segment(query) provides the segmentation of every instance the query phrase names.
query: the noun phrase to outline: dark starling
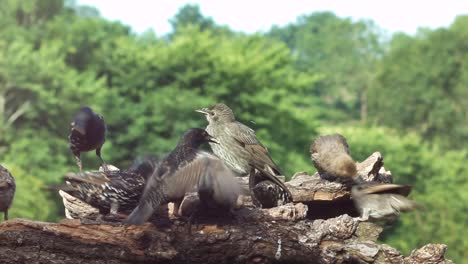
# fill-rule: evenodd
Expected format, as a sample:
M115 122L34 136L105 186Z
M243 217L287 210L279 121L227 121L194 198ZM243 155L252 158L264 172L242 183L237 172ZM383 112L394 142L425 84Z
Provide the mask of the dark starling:
M206 152L197 149L203 144L210 142L216 142L205 130L197 128L192 128L183 135L178 144L171 153L167 155L158 168L149 179L142 196L138 205L128 218L127 222L131 224L141 224L148 220L158 206L170 202L174 202L174 212L177 212L180 204L186 194L190 192L198 192L201 202L207 204L214 203L231 208L235 205L240 189L238 182L235 178L233 173L219 158Z
M281 171L271 158L267 150L256 137L254 130L241 123L236 120L233 112L227 105L219 103L211 108L205 108L195 111L205 114L209 124L205 130L219 141L219 144L210 144L214 153L223 160L233 170L240 175L245 175L249 174L249 186L254 204L258 207L268 208L255 197L253 189L257 183L268 180L278 185L282 190L277 198L276 206L292 202L292 195L286 186L277 176L281 175Z
M13 201L14 196L16 188L15 182L14 178L8 170L1 165L0 166L0 212L4 212L4 220L8 220L8 211Z
M370 218L373 220L379 220L394 221L400 214L400 212L406 212L418 208L422 206L406 197L411 190L411 186L405 186L393 184L381 184L372 186L360 185L354 185L352 188L351 196L356 207L361 214L360 221L366 221Z
M93 112L92 108L83 105L77 112L71 125L71 131L69 137L70 149L76 158L77 164L82 172L82 164L79 153L94 150L96 150L96 154L99 158L104 169L107 169L104 161L101 156L101 149L105 141L106 126L103 117Z
M61 189L70 195L77 198L90 205L98 209L101 215L116 215L120 212L125 213L130 213L137 205L144 188L146 181L146 177L150 176L152 172L139 173L140 166L131 170L117 171L113 170L101 171L90 171L78 173L70 173L65 175L67 187ZM149 165L145 163L141 163L145 166Z
M141 175L145 175L145 179L147 179L159 165L160 161L158 157L153 155L144 155L136 158L135 159L132 164L128 170L133 171Z
M321 178L331 181L349 182L351 183L357 175L357 170L355 161L351 158L348 145L346 140L341 134L334 134L332 135L328 135L320 136L314 140L310 147L311 157L312 161L318 172Z

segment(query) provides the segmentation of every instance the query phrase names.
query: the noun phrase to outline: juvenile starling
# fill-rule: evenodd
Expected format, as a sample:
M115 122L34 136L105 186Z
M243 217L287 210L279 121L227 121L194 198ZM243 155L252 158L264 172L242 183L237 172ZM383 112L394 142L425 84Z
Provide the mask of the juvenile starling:
M197 128L192 128L184 134L175 148L167 155L158 168L149 179L142 196L138 205L128 218L127 222L131 224L141 224L148 220L158 206L170 202L174 202L175 206L174 211L177 212L180 204L186 193L193 192L198 192L201 202L207 204L214 203L231 208L235 205L238 195L240 192L240 187L232 172L219 158L206 152L197 149L203 144L210 142L217 142L205 130Z
M276 206L292 202L292 195L285 185L277 176L281 175L281 171L271 158L267 150L256 137L254 130L237 121L232 110L224 104L220 103L210 108L205 108L195 111L205 114L208 124L206 130L219 141L219 144L210 144L213 151L217 156L224 160L225 163L239 175L245 175L249 174L249 187L251 191L253 201L256 206L265 208L268 206L263 204L257 199L253 190L256 184L265 180L268 180L280 186L282 191L278 193Z
M349 148L346 140L341 134L334 134L330 135L318 136L310 146L311 157L312 161L318 172L321 178L331 181L352 182L357 175L357 171L356 164L350 155Z
M14 196L16 188L15 181L13 177L8 170L1 165L0 166L0 212L4 212L4 220L8 220L8 211L12 203Z
M405 186L393 184L381 184L379 185L370 186L362 185L356 185L352 187L351 196L356 207L361 214L360 221L366 221L370 218L373 220L381 220L394 221L400 214L400 212L406 212L418 208L422 206L404 196L408 195L411 190L411 186Z
M82 170L82 164L79 153L94 150L96 150L96 154L99 158L104 169L107 169L106 165L101 156L101 149L105 141L106 126L103 117L93 112L92 108L83 105L77 112L71 125L71 131L69 137L70 148L75 157L81 172Z

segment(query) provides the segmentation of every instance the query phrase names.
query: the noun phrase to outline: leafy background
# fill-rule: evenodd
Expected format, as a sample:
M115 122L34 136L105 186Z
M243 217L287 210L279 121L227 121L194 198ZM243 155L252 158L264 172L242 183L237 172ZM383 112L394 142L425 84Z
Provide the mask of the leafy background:
M415 185L412 197L426 206L426 210L403 215L395 226L384 233L383 241L407 253L412 249L430 242L445 243L449 245L448 256L458 263L468 258L465 236L468 207L468 150L468 16L459 16L449 27L432 30L422 29L414 36L398 33L390 36L371 21L353 21L328 12L319 12L299 17L296 22L259 34L245 34L217 24L210 18L202 15L197 5L184 5L171 21L174 30L168 35L158 36L151 32L135 35L128 26L102 18L96 9L62 0L2 0L0 4L0 160L16 177L18 190L10 216L53 221L61 219L63 215L59 197L42 189L47 184L59 182L65 172L78 170L66 143L69 125L74 112L82 105L89 105L104 116L109 128L108 139L103 149L103 158L120 167L127 167L135 156L147 153L163 154L171 149L181 134L190 127L204 127L207 121L192 110L222 101L231 106L240 120L256 130L259 138L270 150L274 159L290 177L296 170L314 172L308 153L309 143L319 134L340 132L347 137L354 157L359 161L376 151L384 153L386 167L392 171L396 182ZM84 155L85 169L98 167L98 159L90 152Z

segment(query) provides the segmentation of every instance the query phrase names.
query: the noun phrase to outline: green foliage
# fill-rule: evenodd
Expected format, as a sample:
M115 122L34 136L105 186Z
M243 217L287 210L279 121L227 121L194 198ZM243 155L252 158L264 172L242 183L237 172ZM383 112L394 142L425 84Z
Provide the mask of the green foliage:
M370 21L362 21L354 22L349 18L340 18L330 12L317 12L312 14L299 17L296 22L282 28L274 27L269 34L273 38L283 40L295 53L298 59L295 64L299 70L316 74L320 72L322 79L308 90L320 97L322 102L331 109L326 113L326 117L335 120L365 118L366 114L366 94L374 75L374 67L383 52L378 28Z
M468 65L467 46L466 41L468 26L468 17L460 17L448 28L444 28L433 31L423 31L413 37L402 35L396 36L391 43L389 51L381 62L378 70L376 84L370 92L369 100L371 116L381 124L389 125L408 130L418 131L425 139L440 143L446 147L463 148L468 140L468 73L465 69Z
M424 206L424 210L407 213L402 215L397 224L385 232L383 241L401 250L407 255L413 249L428 243L446 243L449 247L448 256L455 261L460 260L467 256L468 252L464 246L464 237L460 235L464 232L465 227L462 223L466 223L467 219L465 212L468 210L466 190L468 186L465 175L468 175L468 165L465 161L468 157L468 151L454 151L444 152L435 148L431 148L423 142L421 137L414 133L400 135L390 128L376 127L328 127L320 129L321 134L340 133L346 137L353 157L360 162L375 151L381 152L384 158L385 168L391 171L395 183L412 185L414 189L410 197Z

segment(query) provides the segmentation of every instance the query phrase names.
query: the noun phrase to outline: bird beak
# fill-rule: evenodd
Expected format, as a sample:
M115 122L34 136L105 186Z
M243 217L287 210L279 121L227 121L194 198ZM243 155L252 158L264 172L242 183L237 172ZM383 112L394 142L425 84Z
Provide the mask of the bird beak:
M83 135L87 134L86 133L84 128L78 125L74 122L71 123L72 130L76 130L78 132Z
M205 114L209 114L209 109L207 108L202 108L194 111L197 112L207 115Z
M217 144L219 144L219 140L218 142L217 139L213 138L215 137L209 136L208 141L209 142Z

